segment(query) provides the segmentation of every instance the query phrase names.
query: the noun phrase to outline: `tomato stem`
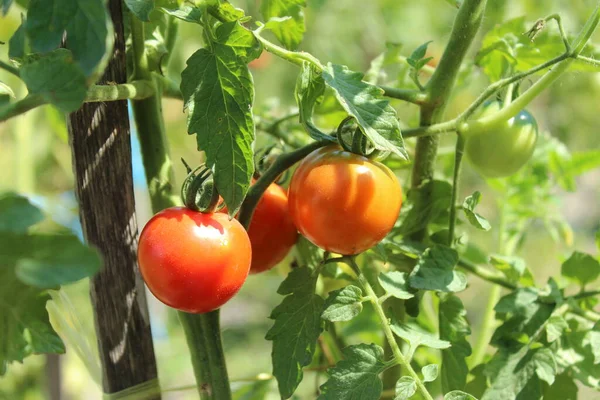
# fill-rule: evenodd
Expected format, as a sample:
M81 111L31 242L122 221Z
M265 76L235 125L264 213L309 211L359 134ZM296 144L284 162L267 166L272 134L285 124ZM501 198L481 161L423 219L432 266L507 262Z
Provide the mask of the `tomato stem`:
M456 220L456 216L457 208L456 204L459 190L460 173L465 145L465 140L463 136L459 134L457 138L455 150L455 157L453 177L453 182L451 196L451 203L449 213L449 223L448 242L448 246L453 247L454 243Z

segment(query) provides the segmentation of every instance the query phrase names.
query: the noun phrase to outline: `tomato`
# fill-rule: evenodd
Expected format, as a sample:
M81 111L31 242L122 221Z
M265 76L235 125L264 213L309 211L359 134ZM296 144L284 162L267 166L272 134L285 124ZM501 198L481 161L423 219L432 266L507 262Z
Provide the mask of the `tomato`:
M248 231L249 236L252 247L252 260L250 273L255 274L269 270L281 262L296 243L298 235L297 230L289 214L288 205L288 197L286 191L274 182L264 192L254 211ZM226 206L221 212L227 213Z
M291 216L299 231L316 245L328 251L346 255L358 254L372 247L384 238L392 228L398 216L402 201L402 192L398 181L389 168L378 162L343 150L338 145L330 145L319 149L308 155L299 165L292 178L289 190L289 204Z
M282 261L296 242L298 234L288 210L288 198L285 190L276 184L271 184L264 193L255 210L249 228L248 233L252 247L252 263L250 273L259 273L270 269Z
M226 214L218 213L202 213L182 207L173 207L161 211L151 218L141 233L138 246L138 261L141 273L150 291L163 303L179 310L191 313L205 313L219 308L235 295L247 278L251 261L251 246L247 233L237 220L230 220Z
M525 165L532 155L535 148L538 135L538 127L534 118L527 110L522 110L519 114L495 128L473 134L466 133L465 155L473 167L482 175L489 178L498 178L512 175ZM498 102L492 102L485 106L481 116L486 116L498 111L502 105Z

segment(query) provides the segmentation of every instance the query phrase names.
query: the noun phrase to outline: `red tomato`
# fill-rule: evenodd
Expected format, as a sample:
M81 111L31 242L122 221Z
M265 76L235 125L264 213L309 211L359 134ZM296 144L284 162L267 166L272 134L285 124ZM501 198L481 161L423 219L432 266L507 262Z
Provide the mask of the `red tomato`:
M138 260L141 273L151 292L162 302L171 307L190 313L204 313L212 311L222 306L236 294L247 278L251 261L251 246L247 233L237 220L229 220L227 215L220 213L202 213L182 207L172 207L157 213L145 226L140 236L138 247Z
M248 233L252 246L252 263L250 273L254 274L271 269L284 259L287 254L297 241L297 230L289 214L288 205L288 198L286 192L278 184L271 184L267 189L261 198L254 212L250 225Z
M314 151L302 161L292 177L289 192L289 204L291 216L299 231L316 245L328 251L346 255L358 254L372 247L384 238L392 228L399 214L402 200L401 187L390 169L378 162L343 150L338 145L331 145Z

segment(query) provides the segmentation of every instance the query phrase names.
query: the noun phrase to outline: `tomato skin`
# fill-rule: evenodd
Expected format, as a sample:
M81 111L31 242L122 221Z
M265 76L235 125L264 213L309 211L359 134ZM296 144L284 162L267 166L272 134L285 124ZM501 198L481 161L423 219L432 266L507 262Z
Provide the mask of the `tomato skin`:
M289 204L291 216L299 231L312 242L325 250L345 255L358 254L372 247L384 238L392 228L399 214L402 201L402 193L400 185L390 169L378 162L343 150L338 145L330 145L319 149L310 154L302 161L292 177L289 189Z
M161 211L151 218L142 231L138 245L138 261L141 273L149 289L160 301L169 306L190 313L206 313L221 307L237 293L245 281L249 271L251 260L251 246L247 233L237 220L230 220L226 214L218 213L202 213L182 207L173 207Z
M249 228L248 233L252 247L252 262L250 273L255 274L271 269L284 259L297 240L298 233L289 213L288 204L288 197L286 191L274 183L267 188L256 207Z
M523 110L514 117L502 123L493 129L466 135L465 153L472 166L482 175L489 178L498 178L512 175L525 165L532 155L534 151L538 135L538 127L534 118L527 110ZM500 110L501 105L498 101L487 104L483 109L482 116L486 116Z

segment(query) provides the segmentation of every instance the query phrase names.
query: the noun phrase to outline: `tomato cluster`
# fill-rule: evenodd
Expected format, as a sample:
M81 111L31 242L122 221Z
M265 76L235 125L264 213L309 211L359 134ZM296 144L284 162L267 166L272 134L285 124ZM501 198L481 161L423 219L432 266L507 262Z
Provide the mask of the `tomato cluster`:
M250 273L258 273L272 268L284 259L297 240L297 230L318 246L328 251L346 255L358 254L372 247L386 236L392 228L399 214L402 198L402 191L396 178L387 166L362 156L343 150L336 144L315 150L302 161L293 176L288 193L277 184L270 184L257 205L247 233L236 219L230 220L225 212L201 212L182 207L172 207L157 213L145 226L140 236L138 251L138 260L141 273L151 292L162 302L174 308L191 313L205 313L219 308L237 293Z

